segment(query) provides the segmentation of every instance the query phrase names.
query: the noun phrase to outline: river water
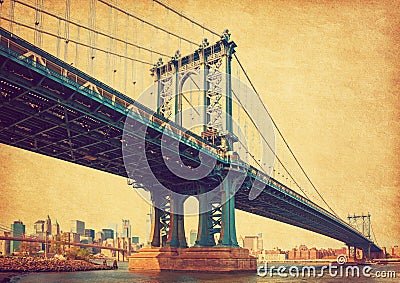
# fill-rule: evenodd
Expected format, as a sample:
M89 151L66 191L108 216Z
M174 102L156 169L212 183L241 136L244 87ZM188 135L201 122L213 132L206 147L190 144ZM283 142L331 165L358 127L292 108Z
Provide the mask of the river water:
M279 276L275 273L272 277L268 274L263 277L256 274L256 272L243 274L237 273L227 273L223 274L213 273L161 272L145 272L141 273L128 271L127 262L119 264L119 270L95 271L78 272L40 273L32 273L14 277L11 282L26 283L24 282L35 283L73 283L94 282L98 283L115 282L136 282L140 283L149 282L153 283L176 282L202 282L217 283L254 282L271 282L275 283L288 282L336 283L347 282L367 283L371 282L388 283L400 283L400 265L388 265L372 266L372 270L368 273L371 277L367 277L363 276L361 271L360 277L331 277L327 271L322 277L308 277L306 272L305 277L301 276L297 278L289 275L285 278ZM381 271L392 271L396 272L396 278L376 278L377 272L380 272L379 276L383 275Z

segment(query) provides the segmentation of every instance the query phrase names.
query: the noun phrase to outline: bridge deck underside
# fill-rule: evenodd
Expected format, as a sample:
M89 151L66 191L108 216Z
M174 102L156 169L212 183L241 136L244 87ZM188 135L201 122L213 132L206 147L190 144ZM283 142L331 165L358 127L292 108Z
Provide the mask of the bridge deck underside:
M124 177L128 177L124 163L122 152L123 130L126 116L118 111L84 95L72 87L60 83L3 55L0 58L0 142L6 144ZM258 198L252 201L248 200L249 186L246 181L236 195L236 207L242 210L290 224L334 238L349 244L368 245L368 241L349 227L339 224L320 212L296 199L268 186ZM159 140L159 134L154 130L149 130L148 136L150 141L147 146L148 152L153 152L154 158L149 158L148 162L160 176L168 175L169 171L160 159L159 144L154 141ZM189 158L183 158L185 163L195 166L198 159L189 157L197 155L195 150L184 147L179 149ZM185 180L174 178L171 174L164 181L172 186ZM211 185L218 180L211 175L201 181L202 183ZM185 186L186 194L192 194L196 192L193 186ZM372 250L380 249L373 244ZM145 180L147 175L142 175L141 179Z
M125 170L122 158L121 143L122 132L125 116L102 105L69 88L57 83L2 56L0 60L1 71L0 78L0 142L75 163L121 176L126 176Z

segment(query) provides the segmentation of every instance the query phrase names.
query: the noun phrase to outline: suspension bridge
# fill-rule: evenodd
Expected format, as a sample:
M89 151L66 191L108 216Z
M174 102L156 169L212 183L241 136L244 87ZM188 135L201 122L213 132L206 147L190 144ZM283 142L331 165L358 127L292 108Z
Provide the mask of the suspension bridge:
M106 1L88 0L89 19L87 26L74 19L69 0L62 6L63 12L46 9L43 0L32 2L13 0L1 4L0 55L0 142L20 148L127 178L134 188L149 191L154 208L151 245L154 249L145 251L144 257L132 258L132 269L140 261L147 260L151 251L157 250L157 258L162 247L187 250L184 228L183 203L191 195L199 200L199 230L195 249L230 252L234 263L241 262L241 267L227 266L229 270L255 269L252 261L246 254L230 251L238 246L236 235L235 208L289 224L336 239L355 249L361 249L366 257L382 251L375 242L341 219L328 204L312 182L264 105L236 53L237 47L228 30L218 34L164 3L156 0L151 3L151 13L171 13L179 18L178 27L153 22L139 15L138 11L130 12ZM277 154L274 143L288 150L300 172L311 186L308 190L301 186L290 169ZM181 28L182 20L210 35L213 39L196 42ZM110 18L107 29L101 29L97 23L99 15ZM178 262L172 267L158 262L160 269L182 269ZM271 129L278 133L277 142L271 133ZM246 85L233 77L242 77ZM179 47L177 52L169 52L173 47ZM125 30L125 38L121 34L120 29ZM218 233L218 244L213 238ZM22 17L23 13L32 17ZM146 34L146 29L154 31Z

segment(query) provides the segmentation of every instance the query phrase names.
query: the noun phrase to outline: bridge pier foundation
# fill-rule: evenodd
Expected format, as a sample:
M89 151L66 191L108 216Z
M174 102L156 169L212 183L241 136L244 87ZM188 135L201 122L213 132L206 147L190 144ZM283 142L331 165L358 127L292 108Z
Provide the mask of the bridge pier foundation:
M214 195L205 194L205 189L200 188L198 196L200 213L199 212L198 235L195 247L187 248L184 230L184 222L183 215L177 212L183 212L184 198L174 197L170 197L170 220L168 237L165 246L161 246L160 239L160 233L161 221L155 221L153 228L152 248L144 248L134 255L129 257L129 270L156 270L160 271L164 270L175 271L203 271L224 272L255 271L257 267L256 258L250 255L247 249L239 248L236 237L234 206L234 199L235 185L234 180L228 180L224 182L220 191ZM155 208L155 220L160 219L161 211L159 208ZM218 244L215 243L214 236L215 232L220 232L220 238ZM215 206L215 201L219 201L219 205Z
M255 257L249 255L249 250L239 248L236 236L235 213L235 195L237 183L235 173L230 171L228 162L230 154L234 150L233 143L238 141L233 130L232 110L233 106L232 93L231 62L236 44L230 40L230 35L227 29L213 48L208 47L207 40L203 41L201 49L194 54L199 60L195 64L202 62L199 68L204 70L204 131L218 132L218 143L213 144L220 148L228 158L215 165L213 173L215 178L212 183L220 178L221 182L210 194L208 184L201 181L197 195L200 209L199 213L198 234L195 247L188 248L184 236L183 209L183 199L172 197L170 201L170 219L168 236L165 247L160 247L160 211L155 209L155 223L153 229L152 247L158 247L151 249L143 249L129 258L129 270L171 270L194 271L255 271L257 267ZM158 83L157 110L159 114L167 118L175 116L175 123L182 126L182 116L178 113L182 111L182 98L180 94L183 89L183 85L188 76L179 77L179 71L188 70L188 64L183 64L178 55L171 61L165 64L160 62L152 69L153 75L156 75ZM214 235L219 232L220 237L216 246ZM223 108L226 114L225 118L219 113ZM190 184L194 186L200 184L199 180ZM225 95L225 101L219 99ZM172 82L175 74L175 84ZM185 65L184 69L179 69Z

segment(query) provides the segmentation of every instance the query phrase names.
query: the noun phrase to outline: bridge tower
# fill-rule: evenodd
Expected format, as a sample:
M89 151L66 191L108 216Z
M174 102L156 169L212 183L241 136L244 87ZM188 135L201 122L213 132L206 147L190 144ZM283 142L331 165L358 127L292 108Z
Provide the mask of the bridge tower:
M350 225L361 232L367 239L371 240L370 244L366 246L366 245L361 247L362 253L362 258L370 259L371 257L371 247L372 243L371 236L371 216L368 212L365 216L363 212L360 216L355 214L351 215L349 214L347 218ZM355 261L356 260L357 250L356 246L354 245L352 251L350 247L352 245L348 244L349 250L349 257L352 255ZM358 224L358 220L361 220L361 228L359 228Z
M233 271L256 270L256 259L249 256L248 250L239 248L236 235L235 214L235 193L240 182L234 173L229 172L230 161L234 155L233 146L238 140L233 131L232 111L233 107L231 69L232 56L235 51L236 44L230 40L230 34L227 29L215 44L211 45L205 38L198 49L192 54L182 57L178 50L170 61L165 63L160 59L151 70L157 88L157 114L172 122L179 127L186 128L184 112L184 99L198 114L201 126L197 126L198 135L219 149L226 161L215 164L212 172L219 181L217 186L213 187L204 182L189 179L185 180L185 185L176 184L178 192L192 190L192 195L199 200L199 213L198 232L194 247L188 248L184 230L183 204L188 196L176 194L164 195L156 195L161 190L149 189L154 207L152 232L150 241L153 249L144 250L131 258L130 269L140 269L147 263L146 269L152 269L154 262L148 259L157 257L158 262L153 268L180 270L190 270L192 264L197 266L194 270ZM196 84L197 105L193 105L185 96L185 84L191 80ZM161 232L163 228L162 218L165 213L169 213L167 240L162 241ZM225 266L221 266L221 258L227 259ZM217 244L214 237L217 232L220 236ZM168 258L168 263L162 263L163 258ZM198 266L199 262L204 262L204 266ZM165 253L155 255L155 251ZM167 205L169 210L162 209ZM186 186L180 190L179 186Z
M162 116L173 121L180 126L183 126L183 102L184 96L183 92L185 83L193 79L202 84L202 92L201 103L196 107L201 113L203 128L200 136L220 147L225 153L233 150L233 144L237 139L233 132L232 109L231 64L232 56L235 51L236 44L230 40L230 32L225 30L219 41L212 45L205 38L195 53L182 57L178 50L169 62L163 63L161 57L151 70L157 84L157 113ZM200 196L208 189L198 186L198 200L202 211L206 210L209 212L199 214L198 238L196 242L197 247L215 246L214 234L220 232L220 239L218 245L229 247L238 247L235 228L234 201L234 180L227 180L221 189L219 201L214 198L210 200L205 199ZM185 239L184 235L179 234L175 235L175 231L183 231L183 216L178 216L171 212L170 219L170 237L165 244L170 246L181 247L187 246L185 241L182 245L176 238ZM170 199L173 204L182 206L184 200ZM219 202L222 206L214 205ZM207 205L211 209L204 209ZM153 235L159 234L156 230ZM180 223L181 227L175 227ZM219 219L215 215L220 215Z

